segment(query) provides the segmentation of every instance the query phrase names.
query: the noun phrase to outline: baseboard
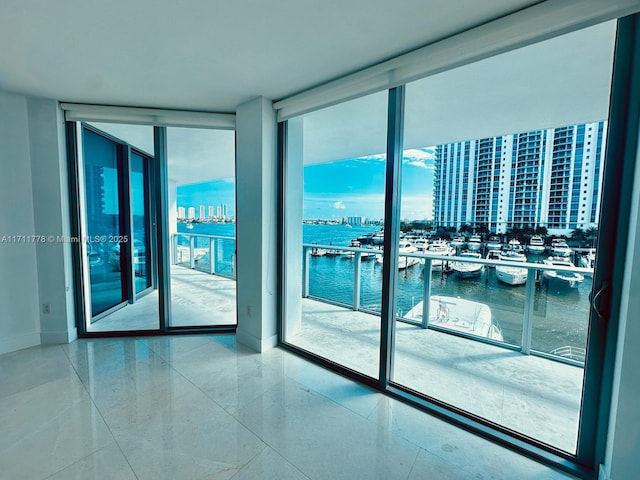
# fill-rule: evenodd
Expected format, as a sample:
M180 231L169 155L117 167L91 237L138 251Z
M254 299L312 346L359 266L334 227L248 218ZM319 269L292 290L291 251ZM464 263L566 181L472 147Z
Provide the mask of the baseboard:
M60 331L40 332L40 339L41 343L49 345L54 344L66 344L72 342L77 339L77 328L72 328L65 331Z
M40 345L41 342L39 333L34 332L32 333L18 335L3 339L0 340L0 354L7 353L23 349L35 346Z
M264 339L259 338L238 329L236 332L236 341L241 344L246 346L257 352L263 352L273 348L277 345L277 335L272 336Z

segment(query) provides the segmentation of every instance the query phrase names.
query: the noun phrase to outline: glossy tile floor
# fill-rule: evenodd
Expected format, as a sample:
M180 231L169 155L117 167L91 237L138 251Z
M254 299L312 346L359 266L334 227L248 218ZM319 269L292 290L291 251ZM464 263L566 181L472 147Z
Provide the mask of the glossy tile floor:
M237 479L438 479L562 479L571 478L461 430L299 358L278 348L259 355L237 345L234 336L197 336L80 340L69 345L36 347L0 356L0 477L10 479Z

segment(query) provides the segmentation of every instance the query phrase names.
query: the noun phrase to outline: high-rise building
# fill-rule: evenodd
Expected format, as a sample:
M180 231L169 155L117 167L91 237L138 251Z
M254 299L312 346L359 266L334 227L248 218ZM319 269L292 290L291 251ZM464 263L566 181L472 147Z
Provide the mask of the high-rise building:
M211 218L215 216L214 206L208 206L208 217Z
M179 206L177 209L177 217L180 219L184 219L185 217L185 207Z
M195 207L189 207L188 210L188 219L195 219Z
M584 229L597 226L599 219L599 209L603 170L602 165L607 124L603 121L440 145L436 147L434 182L434 223L439 226L459 228L466 223L474 228L485 226L490 232L503 233L513 228L547 228L549 233L566 234L577 228Z
M204 218L205 220L205 207L204 205L200 205L199 208L199 219L203 220Z

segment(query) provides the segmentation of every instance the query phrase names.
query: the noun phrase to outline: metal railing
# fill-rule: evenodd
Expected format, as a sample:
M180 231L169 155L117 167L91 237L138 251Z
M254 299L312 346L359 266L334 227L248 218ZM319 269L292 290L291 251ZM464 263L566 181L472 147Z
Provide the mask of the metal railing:
M416 325L425 328L429 328L431 288L431 275L426 273L432 271L433 261L441 261L444 268L445 263L463 262L478 264L491 267L504 266L527 269L527 276L525 287L525 295L522 334L519 350L527 355L532 353L532 345L534 310L534 299L536 288L536 284L543 272L548 271L580 273L586 277L593 277L593 270L586 268L554 265L526 262L512 262L505 260L492 260L459 256L439 255L421 252L422 253L400 253L399 257L412 257L424 262L424 270L422 296L423 313L421 322L411 320L398 315L397 320ZM310 256L313 249L337 252L353 252L354 267L353 280L353 302L349 307L356 311L366 311L370 313L376 313L360 307L361 278L361 257L363 253L383 254L382 250L367 248L314 244L303 244L303 262L302 295L305 299L310 297L309 280ZM553 355L563 359L569 363L580 364L579 360L569 357L563 358L561 350ZM493 340L471 337L475 340L493 344L498 343L505 345L511 345L504 342L497 342Z
M188 263L188 268L195 269L227 278L235 280L235 245L234 252L231 257L231 276L217 269L216 252L217 243L223 241L231 241L235 243L235 237L217 235L213 235L184 233L183 232L172 234L171 241L172 250L171 259L172 265ZM209 261L206 271L198 268L199 261L205 258ZM203 247L197 246L197 238L208 239L208 244ZM188 238L188 245L182 245L178 242L179 237Z

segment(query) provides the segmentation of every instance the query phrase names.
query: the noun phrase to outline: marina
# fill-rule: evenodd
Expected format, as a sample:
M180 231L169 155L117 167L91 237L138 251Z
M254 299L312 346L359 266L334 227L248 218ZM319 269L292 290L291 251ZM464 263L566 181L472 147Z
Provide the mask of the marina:
M528 261L508 266L504 250L494 252L501 256L495 260L487 260L486 256L471 263L479 263L484 267L478 277L461 279L457 273L452 273L452 264L460 259L451 244L443 239L433 238L420 242L420 236L414 242L423 246L399 258L412 258L411 265L398 271L396 295L396 310L399 315L406 314L423 300L425 280L425 257L430 256L430 294L463 299L487 304L502 332L505 344L522 345L525 310L527 306L526 284L508 283L498 278L497 269L501 265L527 270L527 266L537 266L532 299L532 323L531 350L549 353L568 346L584 350L586 342L591 284L591 277L584 268L579 270L584 280L575 283L575 288L563 288L555 281L543 275L543 269L553 270L543 263L551 253L547 249L540 255L528 251L521 253ZM376 255L382 254L381 245L375 244L382 235L379 227L353 225L350 229L339 224L304 224L303 229L303 246L308 253L308 296L322 301L379 314L381 307L382 285L382 264L373 260ZM194 248L208 247L210 235L235 236L234 224L196 224L194 229L187 231L180 223L176 243L180 246L189 246L190 238L194 237ZM216 244L216 270L229 275L233 273L234 240L219 240ZM358 299L354 298L354 281L356 265L359 269ZM207 269L209 252L196 263L196 268ZM362 243L361 238L369 238L372 243ZM572 269L558 266L557 271ZM479 254L484 249L480 242ZM360 253L358 262L355 253ZM331 249L332 255L325 254Z

